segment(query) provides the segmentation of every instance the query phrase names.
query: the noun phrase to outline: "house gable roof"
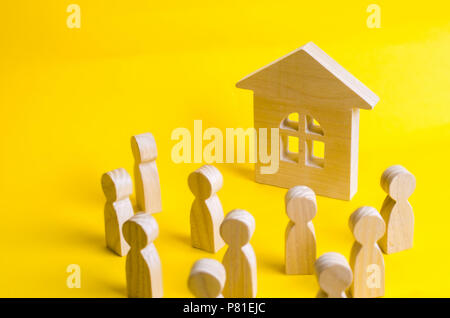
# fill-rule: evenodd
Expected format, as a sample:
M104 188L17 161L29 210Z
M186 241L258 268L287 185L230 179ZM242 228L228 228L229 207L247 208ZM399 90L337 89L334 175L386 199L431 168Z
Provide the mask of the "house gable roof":
M282 100L300 101L301 103L327 107L335 107L371 109L378 103L379 97L317 46L312 41L303 46L246 76L237 83L235 87L253 90L256 94L270 98Z

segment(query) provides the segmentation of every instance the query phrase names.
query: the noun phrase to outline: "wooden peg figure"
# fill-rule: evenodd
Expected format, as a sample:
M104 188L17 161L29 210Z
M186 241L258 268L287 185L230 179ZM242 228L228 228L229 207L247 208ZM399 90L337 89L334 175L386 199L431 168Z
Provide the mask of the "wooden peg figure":
M390 167L383 172L381 179L381 186L388 195L384 201L380 212L386 224L386 232L379 242L380 247L384 253L389 254L402 251L413 247L414 220L414 216L412 207L408 201L408 199L415 190L416 182L415 178L410 172L400 165L396 165Z
M132 192L132 181L130 176L126 170L121 168L103 174L101 180L102 188L106 198L106 203L104 209L105 230L106 246L120 256L126 255L129 249L129 247L122 234L122 226L124 222L134 215L134 212L132 204L129 198Z
M162 211L160 184L159 176L156 164L157 152L155 139L151 133L146 133L134 136L131 139L132 152L135 159L135 165L134 169L135 179L135 189L137 206L139 210L149 213L156 213Z
M211 253L215 253L223 247L224 243L220 235L220 226L224 217L223 209L220 200L216 194L217 191L221 189L223 183L223 179L219 170L213 166L209 165L205 165L189 175L188 182L189 186L195 198L191 208L190 216L191 230L191 242L193 247L201 249Z
M376 242L385 234L385 222L381 216L375 208L365 206L358 209L350 216L349 223L350 228L356 240L351 250L350 263L353 273L353 282L350 288L350 292L354 298L372 298L384 296L385 276L384 261L382 253Z
M319 257L315 263L315 271L318 282L321 289L317 295L317 298L347 298L345 291L350 287L353 277L352 271L345 257L339 253L329 252Z
M229 246L223 258L222 262L225 268L227 277L223 293L224 297L229 298L252 298L256 297L257 287L256 258L254 251L249 242L255 230L255 220L251 214L243 210L235 209L228 213L221 225L220 232L223 239Z
M305 186L295 186L288 191L285 197L286 212L290 220L286 229L285 236L285 268L286 274L292 274L307 275L314 274L314 264L316 260L316 243L314 227L312 221L316 214L317 208L315 193L309 188Z
M128 297L133 298L159 298L163 296L162 275L161 264L159 256L153 242L158 237L159 231L158 224L152 215L144 212L139 212L123 224L123 235L130 246L130 250L126 259L126 276Z
M223 298L222 291L223 290L226 278L226 271L222 264L214 259L204 258L195 262L191 270L188 281L188 286L191 292L198 298Z

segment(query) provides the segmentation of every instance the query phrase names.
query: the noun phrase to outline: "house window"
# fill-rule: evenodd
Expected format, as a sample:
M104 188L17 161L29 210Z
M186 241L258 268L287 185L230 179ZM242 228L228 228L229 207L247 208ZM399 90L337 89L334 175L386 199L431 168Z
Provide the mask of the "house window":
M315 140L307 140L306 143L306 165L319 168L323 168L324 164L324 142L319 141Z
M299 113L290 113L280 124L280 144L281 160L287 162L303 166L308 166L318 168L324 168L325 148L325 144L323 139L324 133L323 129L318 122L311 115Z
M318 134L323 136L324 135L323 132L322 128L321 128L319 123L312 117L308 115L306 115L306 131L309 133L313 133Z

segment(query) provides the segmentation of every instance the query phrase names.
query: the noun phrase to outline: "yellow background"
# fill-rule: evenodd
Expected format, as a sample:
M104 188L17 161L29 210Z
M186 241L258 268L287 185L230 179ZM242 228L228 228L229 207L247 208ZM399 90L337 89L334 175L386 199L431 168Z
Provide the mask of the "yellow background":
M416 175L417 187L410 200L415 212L415 244L414 249L386 257L386 297L450 297L449 253L449 195L450 79L450 33L449 8L444 1L377 1L381 8L381 29L369 29L366 25L368 1L193 1L61 1L4 0L0 12L0 145L2 150L0 168L1 218L0 297L125 297L125 259L114 255L104 247L103 198L100 183L101 174L121 166L132 173L133 163L130 146L130 136L148 131L153 133L157 141L159 156L157 162L161 180L163 212L156 216L161 233L155 243L163 264L164 293L166 297L190 297L186 282L191 264L201 257L211 257L220 260L225 249L213 256L190 247L189 212L193 197L187 186L187 175L200 164L173 164L169 153L175 142L170 139L171 131L179 126L193 129L193 119L203 119L203 127L252 127L252 92L235 88L235 83L245 75L312 40L381 97L374 110L361 112L360 133L359 192L350 202L318 197L318 213L314 221L318 244L318 255L333 250L348 256L353 240L347 224L348 216L360 205L369 205L380 208L385 195L379 185L380 174L391 164L402 164ZM283 274L284 229L288 221L284 211L285 190L252 182L253 169L251 164L217 164L224 176L224 185L218 194L226 212L234 208L246 209L256 217L256 231L252 240L258 263L258 297L314 297L318 289L314 276L287 276ZM81 29L68 29L66 8L71 2L81 5ZM66 285L68 264L81 265L81 289L69 289Z

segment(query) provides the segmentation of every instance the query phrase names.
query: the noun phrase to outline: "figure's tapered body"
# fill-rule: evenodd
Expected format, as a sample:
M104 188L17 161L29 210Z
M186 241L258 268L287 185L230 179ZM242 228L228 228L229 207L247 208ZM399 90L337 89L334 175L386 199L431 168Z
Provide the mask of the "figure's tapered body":
M160 183L158 171L156 163L157 155L157 151L155 139L151 133L146 133L139 135L133 136L131 140L132 150L135 161L134 173L135 179L135 183L136 203L139 210L149 213L157 213L162 211Z
M223 293L227 298L252 298L256 297L256 258L252 245L248 244L238 249L229 248L225 254L222 262L227 271L227 281L226 281Z
M216 193L222 187L223 179L219 170L213 166L209 165L204 165L189 175L188 182L191 191L195 197L191 207L190 217L191 233L191 242L192 246L211 253L215 253L223 247L224 243L220 233L220 226L223 220L224 216L222 205L219 198Z
M129 250L129 246L123 237L122 231L122 227L125 221L126 221L134 215L134 212L132 204L129 198L132 192L132 183L131 178L125 169L119 168L106 173L102 177L101 184L106 198L106 202L104 208L105 236L106 244L108 248L120 256L126 255Z
M314 192L309 188L305 186L295 186L288 191L285 198L286 213L290 220L286 229L285 236L285 268L286 274L299 275L310 275L314 274L314 264L316 260L316 241L314 227L312 221L317 211L317 206Z
M389 254L398 252L409 249L413 247L414 227L414 216L413 209L408 199L414 191L416 184L415 177L401 165L392 166L385 170L381 178L381 185L385 192L388 194L382 205L380 212L386 224L386 232L383 237L379 240L379 244L384 253Z
M138 213L125 223L123 227L123 234L130 246L130 250L127 256L126 263L126 274L128 297L133 298L159 298L163 296L162 273L162 268L160 259L157 251L153 243L159 233L158 225L154 217L149 214L144 212Z
M350 258L350 265L353 271L355 282L350 288L350 292L354 298L375 298L384 296L385 276L384 259L380 249L376 244L372 246L366 247L357 242L355 242L352 248Z
M286 228L285 240L286 238L285 257L285 266L286 274L301 275L312 275L314 272L314 262L316 258L316 243L314 226L312 222L309 222L305 225L297 225L291 221Z
M220 226L224 216L222 206L220 200L216 194L210 198L204 201L199 199L195 199L192 205L190 216L191 220L191 240L192 246L209 252L214 253L221 249L225 245L220 235Z
M383 219L376 209L372 207L365 206L356 210L350 217L349 222L349 226L355 238L355 241L351 251L350 260L350 265L353 272L353 281L349 291L354 298L372 298L384 296L385 280L385 276L384 261L382 253L376 242L384 235L386 227L385 223Z
M236 209L227 214L221 226L221 233L222 237L229 247L225 254L222 262L226 270L226 274L227 278L223 292L224 297L229 298L252 298L256 297L257 289L256 257L253 249L249 242L255 230L255 221L252 215L246 211Z

